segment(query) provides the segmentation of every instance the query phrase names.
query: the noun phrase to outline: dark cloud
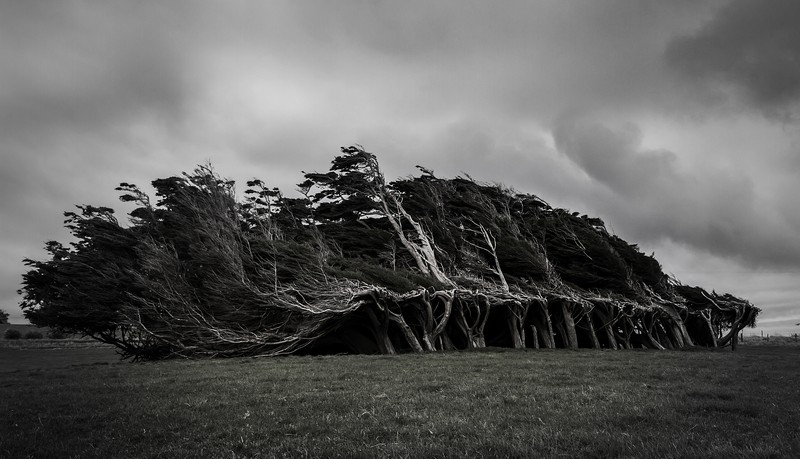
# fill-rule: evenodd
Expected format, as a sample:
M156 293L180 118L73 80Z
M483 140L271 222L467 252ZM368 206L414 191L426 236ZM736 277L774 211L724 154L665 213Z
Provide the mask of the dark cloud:
M716 86L722 82L733 88L745 102L751 104L771 116L786 116L796 109L800 96L800 3L793 0L735 0L720 10L717 15L697 32L675 39L666 50L666 62L681 73L703 85L705 90L715 92L717 97L725 97Z
M653 179L662 180L674 180L676 176L674 168L677 158L674 153L664 150L639 150L643 135L637 126L629 124L618 130L613 130L598 123L586 123L566 117L556 124L553 134L558 149L576 163L591 177L623 195L634 195L651 186Z
M315 1L227 2L199 1L87 3L81 0L44 1L0 2L0 255L0 306L18 315L13 304L23 256L41 257L44 240L64 238L61 213L78 203L110 205L125 213L113 189L121 180L145 185L152 179L176 174L210 160L223 175L241 182L256 176L290 193L304 170L325 170L340 146L359 143L378 154L388 178L415 173L414 164L426 165L444 177L467 173L479 180L501 182L560 206L602 217L623 237L650 247L678 247L702 255L719 266L732 261L745 266L788 266L799 257L800 216L795 207L797 159L797 133L763 127L776 119L759 117L760 129L742 105L729 104L726 115L703 101L733 95L768 114L789 109L797 100L797 85L791 78L796 32L787 28L789 4L709 1L613 0L598 2L460 1ZM699 263L675 257L675 274ZM703 148L686 148L687 131ZM782 10L783 18L762 10Z
M406 129L388 126L376 131L363 134L364 142L378 154L387 175L392 178L409 175L417 172L412 166L419 164L435 171L436 176L449 177L468 175L477 180L489 183L501 183L520 192L533 193L560 206L581 206L586 190L581 173L548 144L549 133L535 126L513 126L466 118L454 120L436 129L425 132L410 132Z
M0 73L3 83L0 93L0 126L5 134L20 138L24 132L33 137L49 134L46 130L107 130L147 116L158 117L161 123L177 117L192 86L183 57L166 34L179 32L172 29L169 15L150 10L130 10L121 3L97 5L69 2L45 6L32 1L27 10L20 7L0 19L0 39L5 44L0 49L0 58L4 64Z
M651 242L664 238L690 246L716 256L729 258L750 266L772 266L800 268L800 227L784 218L780 206L774 202L764 206L758 202L754 182L742 171L714 167L699 169L678 169L678 155L667 150L650 150L642 147L642 137L638 126L629 124L619 129L613 129L595 121L569 117L556 124L553 130L557 148L597 182L606 187L611 192L595 194L591 207L604 213L626 238L636 241Z
M688 32L710 7L705 3L647 1L632 3L625 1L593 2L554 2L547 4L518 1L504 2L503 7L484 1L447 2L346 2L333 9L321 7L319 3L298 2L292 9L304 34L316 38L316 42L305 41L298 46L305 55L308 50L326 64L326 73L349 79L355 87L376 87L381 97L373 102L416 115L427 116L440 111L481 112L545 123L571 109L620 110L642 107L654 102L671 103L670 82L662 67L661 54L665 42L677 32ZM391 69L391 76L377 69Z
M166 26L176 18L165 8L133 9L120 2L93 4L81 2L33 2L4 2L0 10L0 126L0 235L0 301L3 308L10 311L12 320L21 320L21 313L14 305L24 269L22 258L42 259L45 240L67 240L62 213L77 204L89 203L119 207L113 187L125 179L146 182L155 177L148 175L170 161L162 155L154 165L152 153L147 151L140 135L155 126L163 130L177 127L193 89L192 80L186 77L186 61L178 46L181 28Z

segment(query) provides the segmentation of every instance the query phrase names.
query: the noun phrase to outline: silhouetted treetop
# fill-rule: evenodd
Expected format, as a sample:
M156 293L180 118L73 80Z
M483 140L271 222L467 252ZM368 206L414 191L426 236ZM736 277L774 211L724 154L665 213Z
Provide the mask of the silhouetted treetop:
M539 197L464 177L445 179L418 165L421 175L387 182L375 155L358 146L342 148L326 172L303 172L299 197L289 197L258 179L249 180L242 200L236 197L234 183L219 176L210 165L200 166L191 173L154 180L155 201L134 184L120 183L121 201L135 204L127 225L120 224L111 208L85 205L65 214L65 224L77 240L68 247L52 241L47 244L49 261L24 260L30 270L23 276L23 311L34 324L83 333L116 345L129 355L147 359L173 356L273 355L298 352L401 352L503 345L517 347L670 347L735 344L737 331L754 324L758 309L741 299L686 286L666 275L655 258L606 230L603 220L552 207Z

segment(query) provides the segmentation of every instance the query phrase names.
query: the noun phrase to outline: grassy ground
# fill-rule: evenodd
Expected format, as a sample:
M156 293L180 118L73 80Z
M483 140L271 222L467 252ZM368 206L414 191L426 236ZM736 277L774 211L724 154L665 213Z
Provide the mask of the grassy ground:
M763 345L770 346L800 346L800 335L796 334L793 334L788 336L778 335L767 335L767 337L762 337L758 335L745 335L745 339L744 342L740 342L740 345L747 346L759 346Z
M494 457L498 456L577 457L800 457L800 377L800 349L793 347L743 347L738 351L529 351L494 350L395 356L340 356L96 364L0 373L0 457L367 457Z
M55 339L44 338L40 339L6 339L0 340L0 350L7 349L62 349L85 348L89 347L96 348L102 348L113 349L113 347L95 340L87 338L79 339Z
M60 340L58 343L39 343L26 347L6 347L0 346L0 373L27 371L54 369L76 365L95 364L107 364L118 361L119 357L113 347L96 345L92 346L83 346L84 342L76 343Z

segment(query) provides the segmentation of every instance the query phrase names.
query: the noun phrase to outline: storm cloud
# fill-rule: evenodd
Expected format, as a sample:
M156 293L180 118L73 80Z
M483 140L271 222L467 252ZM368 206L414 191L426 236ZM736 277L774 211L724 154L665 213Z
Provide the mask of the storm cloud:
M732 91L738 99L759 109L769 116L787 117L792 115L796 118L800 91L800 3L792 0L775 0L767 3L755 0L735 0L721 9L714 19L694 33L675 39L668 47L666 57L669 64L719 98L724 99L726 90Z
M601 217L613 231L653 252L681 281L703 283L746 297L766 310L765 318L800 316L786 299L800 294L785 278L800 270L800 214L797 210L800 132L789 123L798 108L798 13L794 2L716 1L493 2L483 1L332 2L254 1L97 2L67 1L0 2L0 303L18 321L23 319L17 305L23 257L42 258L42 245L49 239L66 240L61 213L76 204L109 205L126 212L113 190L120 181L145 184L209 161L223 174L241 183L256 176L291 193L303 170L325 170L340 146L359 143L377 154L390 179L411 174L420 163L443 177L463 174L535 194L555 205Z
M614 129L599 123L568 119L557 124L554 130L556 147L578 166L595 182L606 189L596 194L600 198L591 204L593 208L605 210L617 224L624 224L624 232L631 240L650 242L666 239L679 242L714 255L758 267L797 268L800 264L800 238L793 236L800 233L800 226L783 219L782 208L772 205L765 206L759 202L753 177L740 170L720 168L712 169L703 167L681 168L677 153L666 150L643 149L641 130L633 123Z

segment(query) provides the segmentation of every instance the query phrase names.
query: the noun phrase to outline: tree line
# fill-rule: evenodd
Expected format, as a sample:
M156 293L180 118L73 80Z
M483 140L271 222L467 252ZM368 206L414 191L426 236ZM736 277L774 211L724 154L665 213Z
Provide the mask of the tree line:
M53 241L46 243L49 260L25 260L21 308L33 324L86 335L117 346L125 356L147 359L207 356L275 355L298 353L397 353L498 346L515 347L676 348L693 345L735 347L738 331L755 323L759 309L743 299L686 285L665 274L657 260L607 230L602 220L555 207L536 196L463 177L445 179L420 166L418 175L387 182L375 155L358 146L344 147L326 172L304 173L297 197L290 197L258 180L249 181L241 200L236 196L234 183L219 176L208 164L180 176L154 180L155 200L132 183L119 184L120 200L136 205L125 223L119 223L112 208L83 205L65 215L65 224L76 240L68 245Z

